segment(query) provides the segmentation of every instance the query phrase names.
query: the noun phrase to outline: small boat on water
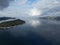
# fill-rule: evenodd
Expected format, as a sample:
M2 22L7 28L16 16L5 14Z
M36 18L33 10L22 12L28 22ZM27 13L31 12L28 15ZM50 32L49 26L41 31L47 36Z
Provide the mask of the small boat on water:
M0 20L0 28L8 28L13 26L20 25L26 22L24 21L19 19L8 17L1 17Z

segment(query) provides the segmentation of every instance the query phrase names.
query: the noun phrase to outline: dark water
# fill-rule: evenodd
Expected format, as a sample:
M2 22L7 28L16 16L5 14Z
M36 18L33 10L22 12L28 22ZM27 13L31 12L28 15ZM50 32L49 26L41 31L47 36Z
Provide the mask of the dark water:
M22 25L19 25L15 27L7 29L0 29L0 45L60 45L60 21L53 21L49 20L35 19L31 19L33 20L26 21L26 23Z

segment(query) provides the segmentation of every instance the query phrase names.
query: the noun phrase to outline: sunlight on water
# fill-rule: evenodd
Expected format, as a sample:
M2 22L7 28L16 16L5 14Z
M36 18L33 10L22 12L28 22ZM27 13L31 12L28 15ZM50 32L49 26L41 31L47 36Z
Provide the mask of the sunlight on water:
M32 25L30 26L36 27L42 23L38 20L31 20L29 23Z

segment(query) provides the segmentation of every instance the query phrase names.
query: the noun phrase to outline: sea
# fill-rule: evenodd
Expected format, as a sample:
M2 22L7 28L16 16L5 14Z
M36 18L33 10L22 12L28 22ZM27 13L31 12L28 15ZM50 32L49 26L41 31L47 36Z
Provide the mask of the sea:
M24 21L27 22L21 25L19 25L9 28L0 29L0 45L60 45L60 21L54 20L38 19L31 19Z

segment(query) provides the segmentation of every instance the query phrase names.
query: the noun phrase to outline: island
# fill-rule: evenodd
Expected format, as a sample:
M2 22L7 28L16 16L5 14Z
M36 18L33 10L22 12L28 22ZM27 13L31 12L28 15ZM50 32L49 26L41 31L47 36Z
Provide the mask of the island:
M5 28L14 26L24 24L26 22L24 21L19 19L8 17L1 17L0 20L0 28Z
M40 17L40 19L52 20L60 21L60 16L48 16L44 17Z

